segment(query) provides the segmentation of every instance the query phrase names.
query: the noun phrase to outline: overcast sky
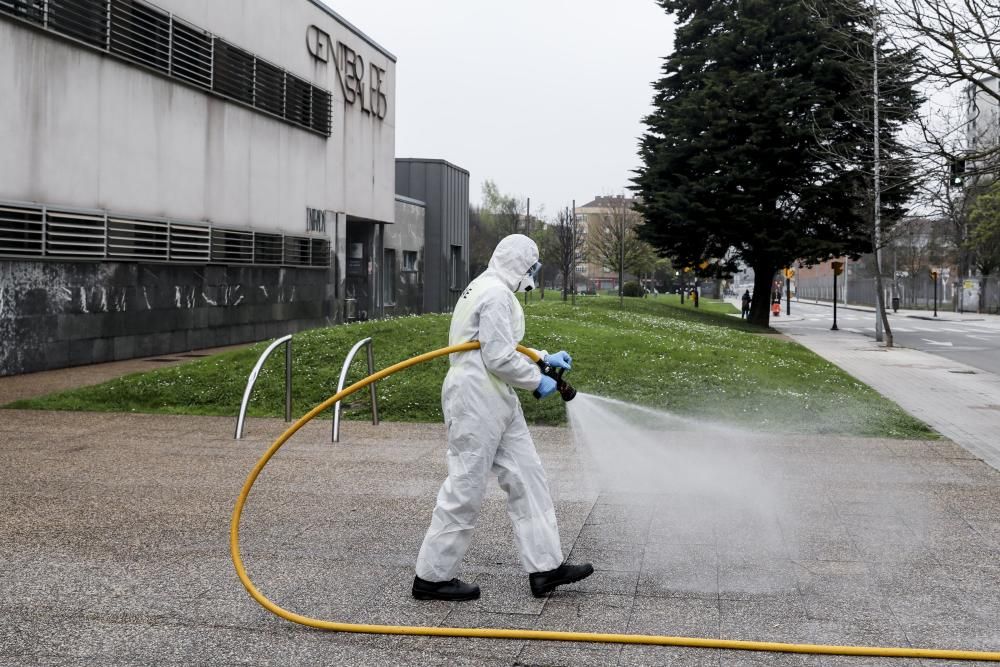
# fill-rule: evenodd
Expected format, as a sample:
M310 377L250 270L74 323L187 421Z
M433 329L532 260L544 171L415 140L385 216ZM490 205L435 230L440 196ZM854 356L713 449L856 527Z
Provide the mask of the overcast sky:
M651 83L659 76L661 60L672 49L673 21L653 0L430 0L325 0L333 9L397 57L396 153L398 157L443 158L471 171L470 199L479 204L483 180L493 179L502 192L531 198L532 214L542 205L548 217L575 198L580 205L597 195L622 192L638 162L636 147L652 97Z

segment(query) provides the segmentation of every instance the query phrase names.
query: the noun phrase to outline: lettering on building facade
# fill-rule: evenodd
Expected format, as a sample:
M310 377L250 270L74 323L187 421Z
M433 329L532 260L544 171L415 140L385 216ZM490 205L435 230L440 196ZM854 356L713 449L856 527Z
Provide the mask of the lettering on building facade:
M306 35L307 48L314 59L324 63L332 61L344 99L351 105L359 104L362 112L382 120L386 116L388 109L388 101L385 89L386 70L373 63L366 63L362 54L340 41L334 39L327 33L315 25L309 25Z
M306 208L306 232L315 232L326 233L326 222L323 209Z

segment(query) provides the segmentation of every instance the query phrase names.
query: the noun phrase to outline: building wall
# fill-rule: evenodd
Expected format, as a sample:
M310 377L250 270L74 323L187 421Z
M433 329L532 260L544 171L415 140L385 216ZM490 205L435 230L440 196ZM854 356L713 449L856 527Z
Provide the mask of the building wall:
M225 265L226 261L203 265L118 261L109 254L100 262L69 257L0 256L0 375L254 340L341 320L345 309L347 228L349 219L371 226L370 240L395 219L395 57L316 0L157 0L156 6L328 92L332 95L332 123L329 137L188 84L11 16L12 7L0 5L0 141L0 202L127 218L309 236L330 241L330 268ZM321 229L307 229L307 208L319 215ZM348 60L356 65L359 82L345 75ZM324 58L316 58L318 36L322 36ZM52 6L66 8L84 0L71 0Z
M975 151L986 149L1000 141L1000 104L997 99L979 88L970 84L966 89L966 111L968 123L966 139L970 150ZM1000 89L1000 81L995 77L987 77L983 82L984 86L995 93Z
M444 312L452 309L469 281L469 175L467 171L445 161L407 158L396 160L396 185L398 194L426 202L424 270L424 312ZM452 248L457 248L460 254L457 263L453 268ZM457 275L452 277L454 267Z
M0 16L0 78L5 92L0 103L0 139L8 158L0 162L0 198L118 211L131 214L206 221L243 227L303 231L306 208L340 211L373 220L392 221L394 186L395 63L391 56L309 1L265 2L258 0L163 0L159 6L333 93L332 136L326 138L83 46ZM312 24L356 50L366 62L384 68L388 109L382 120L346 101L333 62L323 63L310 56L305 39Z
M388 316L423 314L424 273L424 231L426 208L423 202L403 197L396 197L396 218L394 224L384 226L383 245L383 259L387 257L385 251L392 251L393 264L389 266L383 261L384 270L389 272L385 276L394 280L395 290L387 290L383 280L383 295L394 292L395 299L383 298L383 315Z
M305 268L148 265L120 262L61 262L0 260L0 376L256 341L329 323L326 271Z

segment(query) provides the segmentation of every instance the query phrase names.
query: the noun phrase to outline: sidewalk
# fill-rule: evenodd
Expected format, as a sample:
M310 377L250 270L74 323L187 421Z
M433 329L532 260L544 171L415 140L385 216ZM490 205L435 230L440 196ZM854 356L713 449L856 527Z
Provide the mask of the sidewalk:
M869 338L844 331L831 331L804 333L800 330L784 330L782 324L794 318L771 318L771 326L873 388L908 412L1000 471L1000 376L922 351L898 347L889 349ZM1000 317L979 315L979 319L990 317L1000 325Z
M667 470L661 493L605 487L569 429L531 427L553 494L564 553L573 561L593 561L596 574L541 601L530 596L500 490L492 483L461 576L482 586L483 597L470 603L416 602L409 595L413 564L445 469L443 425L345 422L341 443L330 444L329 421L317 421L305 426L266 467L250 495L242 523L241 550L249 575L266 596L288 610L324 619L357 623L609 632L806 643L1000 650L1000 473L952 442L712 432L663 432L664 447L693 443L711 453L705 479L744 479L752 494L699 494L696 480L674 485ZM0 665L181 664L409 665L687 667L928 667L952 662L789 655L687 648L394 636L319 632L278 619L249 598L234 573L227 545L229 515L242 483L260 454L286 426L280 419L251 419L245 440L232 440L233 418L0 410L0 488L0 601ZM984 379L933 368L933 360L867 346L867 339L842 335L795 338L877 387L881 373L901 384L922 382L924 372L944 386L927 409ZM183 360L144 360L49 372L43 385L56 388ZM14 399L41 386L38 375L0 379L0 393Z
M158 368L174 366L204 357L247 346L247 344L236 345L132 359L9 376L0 376L0 406L18 400L32 398L70 389L102 383L115 378L134 373L145 372Z
M468 603L418 602L409 596L413 565L445 468L443 425L351 422L346 424L341 444L329 443L329 422L307 424L272 460L251 492L242 522L241 550L250 578L267 597L288 610L327 620L378 624L609 632L806 643L997 650L1000 644L1000 474L947 441L753 435L725 439L710 431L663 433L665 447L693 443L711 454L712 475L749 480L750 495L699 494L695 479L651 495L601 486L567 428L531 428L552 489L564 553L575 561L593 561L596 574L540 600L530 595L500 490L492 483L461 576L482 586L482 599ZM0 665L404 665L514 667L522 666L849 667L925 667L952 664L914 660L785 655L707 649L505 640L416 637L320 632L275 617L249 598L233 571L227 544L229 516L240 487L258 457L285 426L280 420L251 419L246 440L232 440L233 419L158 415L59 413L6 410L0 423L4 457L0 519Z

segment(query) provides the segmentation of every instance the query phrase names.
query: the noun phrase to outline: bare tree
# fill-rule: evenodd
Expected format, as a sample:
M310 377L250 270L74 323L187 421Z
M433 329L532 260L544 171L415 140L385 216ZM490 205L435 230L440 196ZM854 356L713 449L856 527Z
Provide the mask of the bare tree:
M966 113L963 136L954 136L953 128L940 128L929 122L923 128L929 145L950 162L963 160L981 169L995 168L997 161L993 158L1000 155L1000 145L993 141L979 142L975 140L977 122L984 106L1000 107L1000 91L995 83L1000 76L1000 10L996 2L975 0L880 0L889 35L897 44L918 47L921 55L917 68L926 81L943 89L960 89Z
M581 232L579 222L575 220L569 210L565 209L558 213L552 232L552 241L554 245L554 252L562 278L562 297L565 302L570 293L575 290L575 275L576 267L582 253L584 242L584 236Z
M914 152L899 139L904 127L918 118L918 110L923 101L915 88L917 55L913 48L898 48L887 37L878 6L874 3L865 5L854 0L826 0L821 3L809 3L812 12L818 20L825 20L832 7L835 18L845 13L855 19L849 30L831 19L829 28L841 32L845 38L839 42L836 53L838 60L850 64L855 96L868 100L867 104L857 104L855 99L845 100L839 105L843 114L850 118L852 126L863 130L865 148L859 154L857 141L838 141L836 135L829 136L815 123L816 151L834 160L854 175L860 201L867 201L867 216L871 221L870 231L872 251L874 255L876 292L876 339L893 348L893 336L886 309L883 279L882 250L892 242L893 226L906 212L906 203L914 189L916 167ZM857 26L866 26L867 40L857 40Z
M651 248L649 244L639 238L636 230L642 223L642 217L633 207L633 200L622 195L598 198L602 202L599 220L588 229L586 250L590 258L618 273L620 303L623 304L623 283L626 270L633 269L638 261L644 261L649 255Z
M527 214L527 201L522 198L500 192L496 184L491 180L486 180L482 186L483 200L483 212L500 238L512 234L530 234L529 221Z
M922 215L947 219L951 232L951 242L957 250L959 278L969 275L980 266L969 215L973 202L1000 170L1000 8L995 1L969 0L872 0L870 11L877 11L887 40L895 49L917 53L914 67L928 100L923 114L916 119L911 144L918 182L918 192L911 206Z
M891 245L893 256L894 280L897 295L902 291L907 297L904 304L914 305L917 285L921 276L933 265L938 265L942 262L941 234L939 230L943 223L940 218L912 217L899 222L895 230ZM898 285L902 279L906 290L899 290Z

